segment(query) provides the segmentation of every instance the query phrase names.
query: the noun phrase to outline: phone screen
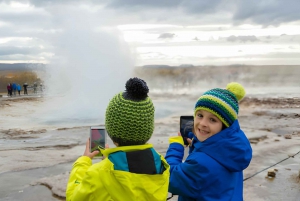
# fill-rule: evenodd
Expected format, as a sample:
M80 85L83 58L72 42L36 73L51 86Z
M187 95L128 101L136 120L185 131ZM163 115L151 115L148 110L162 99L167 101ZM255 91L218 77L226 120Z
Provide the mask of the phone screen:
M102 147L100 148L105 149L106 137L106 131L104 127L91 127L90 130L90 148L91 152L95 151L100 149L97 147ZM102 155L99 151L99 154L95 156L102 156Z
M183 136L184 144L187 145L188 145L188 143L186 139L188 137L188 133L191 132L192 132L193 128L194 117L192 116L180 116L180 131L182 138Z

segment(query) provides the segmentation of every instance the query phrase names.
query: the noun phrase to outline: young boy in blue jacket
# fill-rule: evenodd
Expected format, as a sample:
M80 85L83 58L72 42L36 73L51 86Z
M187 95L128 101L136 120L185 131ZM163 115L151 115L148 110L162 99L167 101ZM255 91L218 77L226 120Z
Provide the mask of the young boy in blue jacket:
M225 89L215 88L206 92L197 100L194 110L194 138L189 140L190 144L193 149L189 154L186 160L182 162L184 154L184 144L181 136L173 137L170 138L170 144L165 157L170 166L170 175L169 192L179 195L178 200L183 201L243 201L243 170L247 168L252 158L252 149L249 141L240 127L237 119L239 108L238 102L245 96L245 91L243 86L238 83L229 83Z

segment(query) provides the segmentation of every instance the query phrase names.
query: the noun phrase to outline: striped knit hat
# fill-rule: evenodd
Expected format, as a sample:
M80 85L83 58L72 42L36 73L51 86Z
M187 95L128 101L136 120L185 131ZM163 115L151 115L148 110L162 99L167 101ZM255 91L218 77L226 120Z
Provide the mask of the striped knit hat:
M147 95L149 91L148 87L145 81L141 79L134 77L136 78L131 78L127 81L125 86L126 90L115 95L110 102L106 110L105 125L107 132L111 139L115 142L120 146L138 145L145 144L150 138L154 130L154 115L155 109L151 99Z
M204 110L209 112L213 114L219 118L223 123L226 127L227 127L231 126L236 119L237 119L239 108L238 102L243 99L244 95L245 97L245 92L244 88L241 84L234 82L232 82L227 85L226 89L215 88L208 91L203 94L198 100L195 105L194 116L198 110Z

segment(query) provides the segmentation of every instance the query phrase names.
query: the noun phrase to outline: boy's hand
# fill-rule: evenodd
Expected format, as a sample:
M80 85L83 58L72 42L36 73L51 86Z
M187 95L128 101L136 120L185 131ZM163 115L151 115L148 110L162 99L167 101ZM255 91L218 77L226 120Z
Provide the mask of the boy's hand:
M192 140L190 138L186 138L186 139L189 144L188 146L190 146L192 144ZM178 132L178 136L181 136L181 134L182 133ZM188 145L184 146L187 147L187 146Z
M192 143L192 140L189 138L186 139L189 144L189 147Z
M84 152L83 156L86 156L92 159L94 158L92 157L95 157L99 152L100 151L96 150L91 153L90 150L90 139L89 137L86 143L86 148Z

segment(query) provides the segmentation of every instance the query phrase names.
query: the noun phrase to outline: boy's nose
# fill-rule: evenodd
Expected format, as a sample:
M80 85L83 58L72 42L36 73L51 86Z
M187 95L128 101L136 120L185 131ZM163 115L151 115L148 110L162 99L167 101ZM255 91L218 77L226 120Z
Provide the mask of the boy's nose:
M200 125L204 127L207 127L207 120L204 118L200 121Z

